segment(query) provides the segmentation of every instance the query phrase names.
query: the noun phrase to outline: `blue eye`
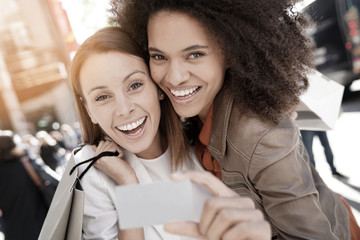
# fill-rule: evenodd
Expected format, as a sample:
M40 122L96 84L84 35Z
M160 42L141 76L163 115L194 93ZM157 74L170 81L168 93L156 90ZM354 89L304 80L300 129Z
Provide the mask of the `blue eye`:
M96 102L103 101L109 98L109 96L107 95L101 95L95 98L95 100Z
M139 88L144 84L140 82L134 82L134 83L130 85L130 90L135 90Z

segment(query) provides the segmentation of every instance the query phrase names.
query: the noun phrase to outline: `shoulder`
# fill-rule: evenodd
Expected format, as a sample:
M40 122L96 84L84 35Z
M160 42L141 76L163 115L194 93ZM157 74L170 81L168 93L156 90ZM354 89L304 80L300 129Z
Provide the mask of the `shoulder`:
M78 163L82 162L95 156L95 152L92 148L91 145L84 145L84 146L78 149L73 150L73 154L75 162Z
M75 149L72 154L75 164L78 164L83 162L94 157L95 156L95 152L92 148L91 145L85 145L79 149ZM79 165L77 168L78 168L78 174L81 174L86 168L90 163L90 162ZM95 170L91 170L95 168L93 167L92 166L88 173L86 173L86 175L91 174L91 172L97 171ZM92 174L94 174L93 172Z
M294 120L290 118L284 118L279 124L275 124L269 121L264 121L260 119L254 114L243 114L234 108L231 115L229 123L229 128L227 134L227 141L243 152L254 161L254 159L271 161L270 158L279 159L283 157L293 150L298 143L299 139L299 132Z
M78 163L82 162L90 158L94 157L95 153L95 152L91 147L90 145L85 145L79 149L75 149L72 154L73 154L75 162Z

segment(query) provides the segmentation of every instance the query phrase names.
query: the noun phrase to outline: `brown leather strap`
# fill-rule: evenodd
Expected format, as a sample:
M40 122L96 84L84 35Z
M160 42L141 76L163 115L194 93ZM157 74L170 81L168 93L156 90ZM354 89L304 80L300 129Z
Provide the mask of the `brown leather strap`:
M42 186L42 181L40 177L38 175L34 168L30 162L28 158L24 157L20 159L25 169L36 186L40 188L41 190Z

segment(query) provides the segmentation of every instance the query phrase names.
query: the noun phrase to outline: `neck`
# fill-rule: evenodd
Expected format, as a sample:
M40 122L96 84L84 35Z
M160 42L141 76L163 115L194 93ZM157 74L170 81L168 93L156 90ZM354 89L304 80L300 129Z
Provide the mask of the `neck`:
M167 139L165 138L167 137L162 134L160 134L160 130L155 137L152 144L151 145L147 150L140 153L136 154L137 156L143 159L150 159L148 160L154 159L162 155L166 150L168 146Z

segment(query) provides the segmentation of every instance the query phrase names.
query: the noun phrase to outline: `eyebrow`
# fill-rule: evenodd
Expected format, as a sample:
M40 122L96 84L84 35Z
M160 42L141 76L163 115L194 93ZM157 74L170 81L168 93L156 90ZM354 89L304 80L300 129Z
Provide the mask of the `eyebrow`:
M137 70L136 70L132 72L126 76L123 80L124 81L128 80L131 76L137 73L141 73L145 75L147 74L143 71Z
M186 48L182 50L181 51L181 52L185 52L194 50L203 49L207 49L208 47L209 46L201 45L195 44L197 45L193 45ZM158 49L153 47L149 47L148 50L149 51L151 51L163 53L162 51Z
M126 76L123 78L123 82L124 81L128 80L131 76L138 73L141 73L145 75L147 74L143 71L137 70L134 71L130 73ZM92 91L96 90L103 89L107 88L104 86L99 86L95 87L89 90L88 93L89 95Z

